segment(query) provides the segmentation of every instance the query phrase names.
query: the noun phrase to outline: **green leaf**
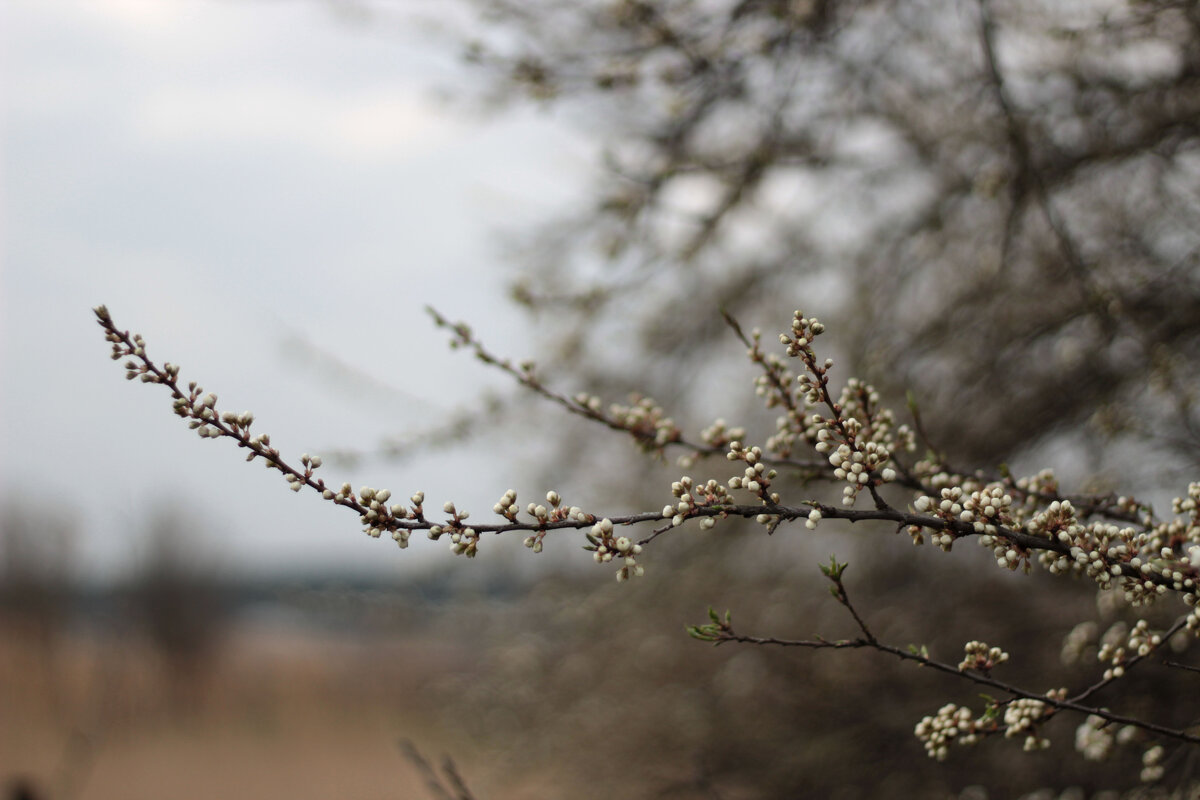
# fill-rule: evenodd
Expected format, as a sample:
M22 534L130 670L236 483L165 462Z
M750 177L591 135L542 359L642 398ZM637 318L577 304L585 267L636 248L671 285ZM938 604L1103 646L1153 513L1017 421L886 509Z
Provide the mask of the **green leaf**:
M915 656L919 656L925 658L929 658L929 652L927 646L923 644L919 646L914 644L909 644L907 649L909 653Z
M698 640L718 644L720 643L721 639L720 629L716 626L710 625L704 625L702 626L686 626L686 630L689 636Z
M834 581L840 581L842 575L849 563L839 563L834 555L831 555L829 565L820 565L820 569L824 575Z

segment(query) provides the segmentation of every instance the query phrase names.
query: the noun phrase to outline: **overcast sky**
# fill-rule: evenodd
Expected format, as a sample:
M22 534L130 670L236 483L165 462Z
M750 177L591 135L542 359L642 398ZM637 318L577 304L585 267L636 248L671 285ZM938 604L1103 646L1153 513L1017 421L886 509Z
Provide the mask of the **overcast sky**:
M151 356L183 365L183 376L219 393L223 409L255 411L258 427L292 457L334 445L368 446L383 435L423 428L499 380L448 348L420 310L427 302L471 324L496 350L518 357L530 355L519 315L502 297L513 268L497 257L496 233L520 229L560 207L583 183L587 146L567 127L531 111L487 119L439 102L438 90L465 85L452 43L414 24L346 20L321 2L252 0L6 0L0 4L0 69L3 75L0 181L0 474L5 498L76 519L78 570L88 576L114 576L137 561L146 511L152 502L174 502L224 567L239 570L367 567L389 570L447 553L439 543L400 554L391 542L366 539L353 516L313 496L294 496L277 474L244 463L231 443L202 441L172 414L165 390L124 381L89 310L105 302L119 325L143 333ZM386 486L402 497L420 487L438 507L450 497L481 515L511 482L495 458L465 465L462 453L413 463L327 470L326 479ZM288 352L298 336L380 380L347 387ZM412 4L428 17L438 3Z

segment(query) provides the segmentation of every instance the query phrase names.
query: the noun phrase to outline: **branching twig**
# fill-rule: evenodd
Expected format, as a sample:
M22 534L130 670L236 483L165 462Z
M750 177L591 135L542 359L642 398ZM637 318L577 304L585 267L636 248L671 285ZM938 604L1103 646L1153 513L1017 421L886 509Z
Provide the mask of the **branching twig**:
M526 542L533 546L550 530L593 528L603 521L598 515L554 503L554 509L529 504L530 521L518 520L514 494L502 513L505 523L466 524L468 515L447 502L443 508L449 519L436 523L425 516L423 491L414 493L409 504L389 504L391 492L363 486L356 494L347 483L335 490L313 474L321 465L321 458L301 455L301 470L286 462L267 434L251 435L253 415L217 411L217 397L191 381L185 390L178 383L179 366L167 363L160 367L147 356L143 337L117 328L105 306L96 308L96 316L112 346L113 359L126 358L126 377L166 386L174 400L175 412L204 438L228 438L249 451L247 461L260 457L269 468L280 471L293 491L310 490L358 514L366 532L376 538L386 531L404 548L413 531L426 531L433 539L449 536L456 553L474 556L481 533L532 532L539 540ZM853 521L880 520L914 528L952 532L957 539L979 534L970 522L899 510L887 504L877 492L872 491L876 508L869 510L836 507L811 501L800 507L773 502L762 489L759 504L717 503L691 506L685 515L675 515L670 526L661 527L636 543L639 548L689 518L737 517L767 521L772 531L781 522L810 518L815 510L823 518ZM577 412L605 421L585 404L575 403L544 388L529 370L517 370L487 353L462 326L454 326L464 344L474 347L480 358L514 375L525 385ZM1177 591L1194 587L1195 567L1174 564L1184 582L1128 560L1110 565L1124 577ZM1048 551L1070 556L1073 548L1063 541L995 525L992 534L1028 551ZM819 392L834 415L829 423L851 442L855 441L827 387L823 372L813 390ZM644 512L607 518L611 527L663 521L664 512ZM820 370L809 347L803 357L810 368ZM608 419L605 424L628 432L628 428ZM613 540L600 543L612 555ZM883 480L872 475L874 483Z
M816 649L872 649L950 675L1005 692L1013 697L1038 701L1054 708L1099 717L1111 723L1128 725L1163 736L1192 744L1200 744L1200 735L1116 713L1104 708L1085 705L1081 701L1113 681L1103 681L1069 698L1034 692L996 678L989 674L938 661L928 656L921 647L902 648L879 641L872 633L851 603L841 578L847 565L831 560L831 565L820 567L832 583L831 592L853 617L862 636L851 639L829 640L819 636L813 639L793 640L739 634L734 630L729 612L722 617L709 609L711 624L689 627L689 633L695 638L716 644L735 643ZM1183 627L1185 618L1177 622L1162 638L1160 646ZM1128 662L1127 667L1143 659L1139 657ZM999 732L997 728L984 733ZM995 705L1005 705L1007 701Z
M490 352L466 324L450 322L434 308L427 306L427 311L438 326L450 330L455 336L451 346L470 349L479 361L506 373L521 385L575 415L613 430L629 434L645 451L661 453L669 446L679 447L701 457L723 456L727 453L726 440L713 444L695 442L686 439L671 419L654 413L638 414L636 404L632 407L613 406L606 410L598 398L584 394L572 398L554 391L545 385L537 375L535 362L525 361L517 365ZM827 475L830 471L828 464L821 461L800 461L783 458L765 459L771 466L799 471L804 474ZM646 410L653 412L659 410L652 406Z

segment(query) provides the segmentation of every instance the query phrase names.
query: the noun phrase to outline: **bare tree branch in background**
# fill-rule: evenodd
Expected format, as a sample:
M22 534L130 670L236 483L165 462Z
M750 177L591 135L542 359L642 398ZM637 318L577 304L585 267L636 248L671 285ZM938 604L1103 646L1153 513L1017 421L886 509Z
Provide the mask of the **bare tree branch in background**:
M1194 4L1168 1L1080 4L1022 0L884 2L617 0L583 5L553 0L522 3L479 1L487 22L469 52L494 77L498 95L521 89L538 102L566 105L607 143L608 178L597 186L595 203L572 220L555 220L524 256L514 296L548 319L566 366L597 387L632 385L671 402L668 388L709 369L719 326L705 309L727 308L739 317L759 319L784 296L841 306L835 318L854 369L889 393L916 388L934 438L968 461L996 461L1064 429L1093 421L1088 433L1153 435L1174 461L1195 468L1200 445L1194 399L1200 314L1200 163L1196 157L1200 96L1200 20ZM572 358L585 338L632 329L621 365ZM970 406L968 421L952 412Z

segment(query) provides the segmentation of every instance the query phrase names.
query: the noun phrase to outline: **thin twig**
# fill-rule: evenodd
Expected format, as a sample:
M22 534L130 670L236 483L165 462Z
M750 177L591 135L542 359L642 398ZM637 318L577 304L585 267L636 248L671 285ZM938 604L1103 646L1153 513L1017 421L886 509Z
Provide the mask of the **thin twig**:
M1167 737L1194 744L1200 744L1200 736L1147 721L1115 713L1105 708L1084 705L1081 701L1113 681L1105 680L1073 697L1061 699L1025 689L977 671L961 669L957 666L934 660L915 648L905 649L881 642L873 635L863 619L853 607L841 578L843 565L836 565L832 571L823 570L836 587L835 597L851 614L863 636L854 639L828 640L822 637L806 640L792 640L742 635L734 631L728 615L722 621L713 613L714 624L693 629L693 636L719 644L730 642L749 644L818 649L850 649L869 648L917 663L924 667L1008 693L1014 697L1036 700L1054 708L1102 718L1111 723L1128 725ZM1186 620L1183 616L1162 638L1159 647L1183 627ZM1127 667L1143 659L1137 658L1128 663Z
M432 766L419 751L411 740L403 739L398 742L398 746L404 756L417 770L425 781L427 789L436 800L456 800L442 785L441 780Z

